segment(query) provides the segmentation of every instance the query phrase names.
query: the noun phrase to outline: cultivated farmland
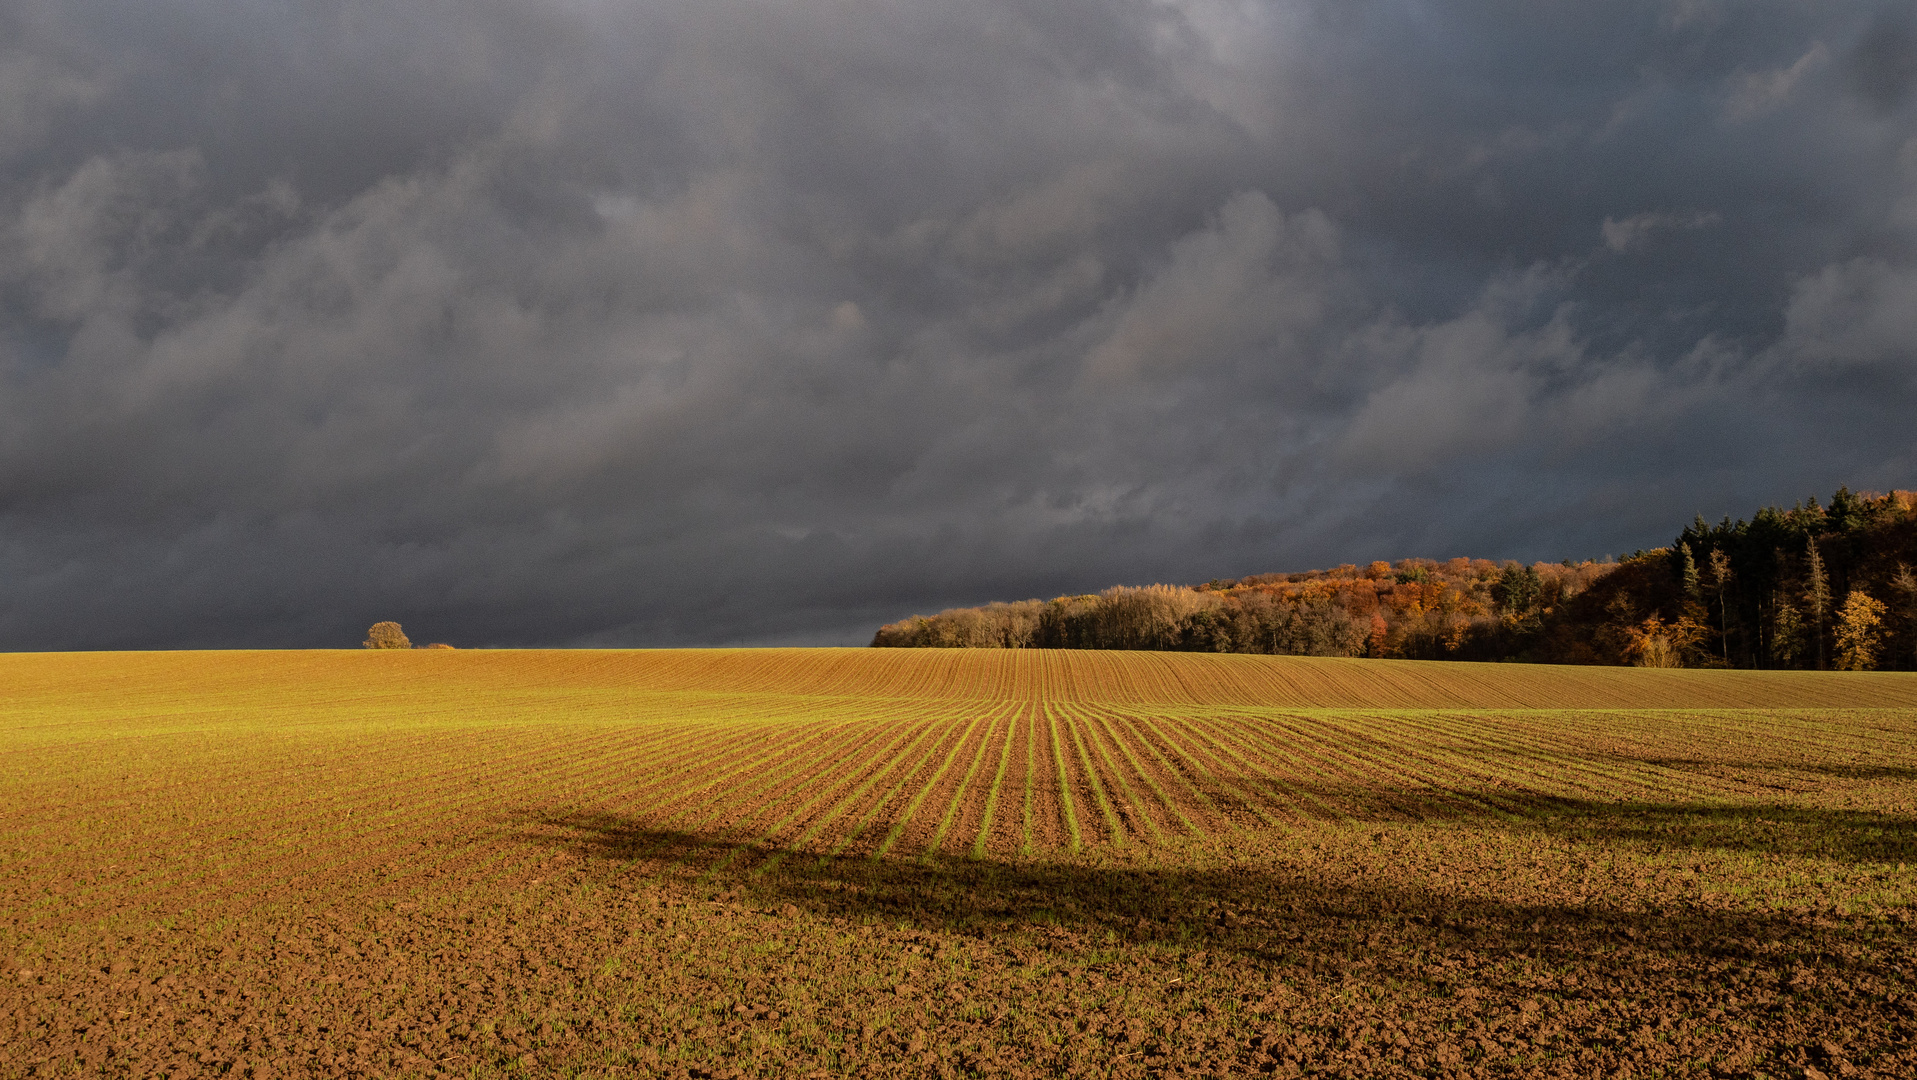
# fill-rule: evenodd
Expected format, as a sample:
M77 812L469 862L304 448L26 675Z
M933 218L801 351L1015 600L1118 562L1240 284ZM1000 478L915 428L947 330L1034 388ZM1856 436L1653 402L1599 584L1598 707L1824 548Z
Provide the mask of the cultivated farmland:
M353 652L0 655L1 1075L1152 1076L1164 1075L1905 1076L1916 1074L1917 675L1658 671L1151 653L975 650L732 650L668 652Z

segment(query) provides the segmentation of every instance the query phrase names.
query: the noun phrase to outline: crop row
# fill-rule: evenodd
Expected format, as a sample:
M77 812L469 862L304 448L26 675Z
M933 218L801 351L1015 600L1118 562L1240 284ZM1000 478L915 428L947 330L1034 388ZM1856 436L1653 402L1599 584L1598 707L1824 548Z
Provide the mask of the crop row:
M1300 709L1558 709L1917 708L1917 674L1616 669L1266 656L1036 650L741 649L737 650L363 651L40 654L0 655L0 680L16 705L56 705L109 721L116 710L167 711L188 702L202 714L237 708L282 722L298 721L315 707L378 709L395 701L432 702L444 712L464 704L475 716L556 691L577 695L665 694L992 701L1010 700ZM52 737L69 743L77 731L65 724ZM32 740L27 728L9 732L15 742Z
M1108 657L1056 653L1025 660L997 653L996 668L921 664L916 676L984 672L967 694L835 695L767 692L765 685L836 685L847 657L875 657L872 683L891 685L919 653L772 652L753 654L770 669L747 679L731 654L690 654L653 672L706 665L711 687L616 688L582 675L633 662L613 653L551 659L564 676L542 685L514 685L485 668L462 684L443 671L402 684L366 679L345 691L325 681L341 662L325 654L292 654L277 668L256 657L176 660L173 679L228 665L230 678L168 697L155 660L136 657L119 683L86 681L70 696L42 669L7 718L0 856L0 895L16 933L66 920L140 918L143 912L240 911L355 890L435 903L541 877L584 850L627 861L641 874L763 872L788 860L1043 857L1110 848L1176 849L1230 839L1235 833L1339 823L1522 818L1572 805L1701 803L1771 797L1793 783L1810 788L1911 759L1917 738L1908 710L1333 710L1247 705L1230 700L1184 706L1059 696L1057 688L1099 676ZM1171 683L1209 668L1169 666L1155 695L1199 694ZM1150 668L1165 656L1114 657Z
M311 770L258 753L230 778L149 776L144 813L113 812L82 817L43 805L36 822L15 821L9 833L23 864L57 837L67 857L145 849L118 873L65 879L38 895L15 898L24 917L111 904L131 891L155 890L181 909L251 897L256 904L345 881L407 893L480 888L544 864L554 853L592 842L657 873L694 859L703 871L826 856L1029 856L1099 847L1201 842L1235 832L1325 821L1383 821L1525 814L1555 802L1735 796L1742 782L1684 765L1591 751L1566 734L1605 730L1602 717L1515 718L1481 715L1286 714L1243 710L1181 712L1014 701L970 711L921 701L859 712L857 703L807 701L774 718L720 708L693 719L637 718L626 724L553 724L408 740L367 737L359 754L330 761L321 785Z

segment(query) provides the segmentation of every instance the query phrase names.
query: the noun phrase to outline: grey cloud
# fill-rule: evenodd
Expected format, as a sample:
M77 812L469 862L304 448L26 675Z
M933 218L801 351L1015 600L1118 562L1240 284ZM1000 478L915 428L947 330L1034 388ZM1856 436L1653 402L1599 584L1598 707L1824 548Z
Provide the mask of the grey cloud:
M1822 42L1813 42L1803 54L1787 66L1766 70L1741 72L1732 78L1725 106L1726 117L1733 122L1747 121L1782 107L1790 98L1807 76L1829 65L1830 53Z
M1876 21L1862 36L1848 58L1847 71L1857 90L1881 110L1892 110L1902 104L1917 81L1917 33L1907 15L1900 17L1887 14Z
M1085 356L1086 372L1099 383L1138 377L1177 375L1236 361L1251 353L1259 365L1277 368L1276 374L1307 385L1313 372L1288 367L1283 363L1309 353L1303 340L1326 321L1342 271L1336 227L1321 213L1309 210L1287 221L1264 193L1246 192L1232 195L1219 210L1215 224L1173 242L1167 263L1125 298L1107 320L1111 324Z
M1898 267L1878 258L1865 257L1826 267L1797 284L1786 313L1787 332L1779 348L1790 357L1814 365L1888 365L1917 374L1917 267Z
M42 141L48 129L70 110L96 102L106 93L106 86L62 64L57 58L15 50L0 51L0 162L25 154Z
M1915 133L1877 53L1895 6L1816 10L1793 4L1462 5L988 0L967 6L869 0L831 7L329 1L282 10L211 0L160 7L0 3L0 448L0 644L10 647L347 644L375 618L399 618L416 638L473 644L855 642L879 622L952 603L1407 555L1588 556L1661 542L1675 523L1848 484L1910 485L1897 410L1908 407Z
M1675 229L1699 229L1721 224L1722 216L1714 212L1701 211L1688 214L1678 214L1658 212L1636 214L1621 220L1606 217L1602 224L1601 231L1605 246L1613 252L1622 253L1647 242L1657 231Z

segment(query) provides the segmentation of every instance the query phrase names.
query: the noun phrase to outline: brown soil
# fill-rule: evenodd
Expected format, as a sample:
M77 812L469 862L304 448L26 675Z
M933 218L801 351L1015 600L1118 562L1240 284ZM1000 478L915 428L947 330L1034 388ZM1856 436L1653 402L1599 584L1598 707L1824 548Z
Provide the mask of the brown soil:
M480 664L401 683L337 682L332 658L179 658L201 685L166 697L164 663L136 656L117 682L72 658L0 659L14 676L0 745L0 1076L1195 1076L1917 1076L1917 709L1857 708L1370 713L1099 702L1061 695L1120 672L1126 694L1198 697L1208 669L1187 658L874 661L907 695L777 696L768 682L847 689L852 660L776 652L756 676L730 658L638 662L600 653L549 661L568 689L535 692ZM610 679L704 670L718 690L607 688ZM1307 667L1286 675L1291 693L1344 693L1351 669ZM1878 701L1896 688L1831 680L1794 693ZM1221 696L1245 693L1246 671L1223 665ZM1390 692L1413 694L1415 672L1386 667ZM1477 684L1443 666L1438 694ZM1068 796L1086 849L1069 853Z
M1472 837L1399 828L1382 834L1295 836L1278 850L1215 868L1167 865L834 859L819 869L791 862L758 879L637 881L623 837L604 831L581 849L550 851L540 881L437 903L384 899L364 881L340 882L342 894L217 921L79 941L13 961L1 1019L8 1075L368 1075L638 1070L659 1075L993 1072L1021 1075L1307 1072L1323 1075L1612 1075L1620 1070L1677 1075L1907 1075L1917 1066L1911 1000L1917 937L1907 921L1880 915L1713 910L1665 897L1679 882L1638 879L1648 904L1553 902L1538 875L1495 881L1500 854ZM1445 866L1442 884L1379 865Z
M925 853L937 836L944 846L946 837L939 837L941 826L947 826L947 813L962 801L964 788L982 751L991 745L995 722L1009 707L1001 704L993 708L981 709L975 706L953 717L938 750L934 768L915 779L917 805L902 822L891 850L903 856Z
M948 830L939 848L940 853L951 856L974 855L991 789L1003 766L1009 773L1010 764L1006 757L1007 737L1020 722L1022 703L1009 702L994 713L992 725L981 740L982 754L964 789L962 800L952 814Z
M1131 756L1141 765L1141 779L1152 793L1163 839L1204 836L1230 831L1235 827L1220 807L1179 763L1181 759L1171 754L1161 738L1156 735L1150 722L1112 710L1095 708L1087 711L1096 715L1113 742L1129 748Z
M1027 774L1027 756L1036 704L1021 700L1005 717L1006 728L999 732L997 745L990 750L991 763L981 776L974 803L975 810L965 818L964 851L980 852L994 859L1015 859L1024 846L1025 791L1030 780ZM988 803L990 807L990 820L985 819ZM995 784L997 789L995 800L992 793Z

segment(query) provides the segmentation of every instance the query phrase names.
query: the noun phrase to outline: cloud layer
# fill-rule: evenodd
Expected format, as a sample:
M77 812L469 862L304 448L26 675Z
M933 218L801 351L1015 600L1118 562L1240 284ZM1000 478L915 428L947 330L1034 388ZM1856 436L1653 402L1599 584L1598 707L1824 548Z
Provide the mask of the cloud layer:
M1592 556L1660 543L1678 523L1850 485L1917 486L1908 420L1917 397L1917 31L1901 4L1460 4L1082 0L705 5L548 2L126 5L0 0L0 612L0 648L351 645L374 619L398 618L414 638L472 645L858 643L880 622L950 604L1383 558Z

